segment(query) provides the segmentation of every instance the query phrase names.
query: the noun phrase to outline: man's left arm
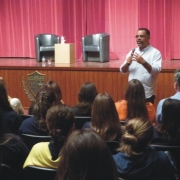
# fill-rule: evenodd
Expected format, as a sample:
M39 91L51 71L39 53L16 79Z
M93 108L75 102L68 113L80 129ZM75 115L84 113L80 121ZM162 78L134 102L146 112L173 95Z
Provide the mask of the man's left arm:
M160 52L158 51L157 50L154 54L152 62L152 66L151 64L152 68L151 74L153 75L157 75L161 70L162 62L162 57Z
M152 72L152 67L148 62L144 60L144 62L142 64L146 70L150 73Z
M143 57L136 53L134 54L133 59L143 66L150 74L157 74L161 71L161 67L162 59L160 52L156 52L154 55L152 62L152 65L147 62Z

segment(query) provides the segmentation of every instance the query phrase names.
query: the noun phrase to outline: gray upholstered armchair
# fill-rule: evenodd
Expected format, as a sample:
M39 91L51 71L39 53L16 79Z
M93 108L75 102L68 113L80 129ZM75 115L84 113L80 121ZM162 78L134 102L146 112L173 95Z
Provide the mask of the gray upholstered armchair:
M109 60L109 43L110 35L106 33L100 33L98 34L94 34L86 36L85 35L82 39L82 47L83 57L83 61L93 61L104 62L108 62Z
M52 34L39 34L35 36L35 44L36 60L37 62L41 62L42 56L49 57L51 57L54 61L54 44L56 44L60 43L60 37L56 35Z

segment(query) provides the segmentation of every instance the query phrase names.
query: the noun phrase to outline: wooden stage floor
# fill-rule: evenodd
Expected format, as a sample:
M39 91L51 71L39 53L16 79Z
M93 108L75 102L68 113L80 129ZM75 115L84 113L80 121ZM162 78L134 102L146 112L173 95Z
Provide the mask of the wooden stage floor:
M43 67L41 62L37 63L35 59L27 58L0 58L0 69L7 69L11 68L15 69L22 68L26 68L26 66L29 70L31 67L34 68L36 67L37 69L46 68L50 68L54 69L58 68L63 69L70 68L71 70L75 68L76 70L80 70L83 68L90 70L96 69L96 70L100 68L102 72L107 70L110 71L119 71L119 66L124 62L121 60L111 60L108 62L101 63L99 62L84 62L80 59L75 60L75 63L71 64L55 64L53 61L51 65L48 65L47 62L45 67ZM163 60L162 63L162 71L173 71L177 68L180 68L180 59L178 60Z
M35 59L25 58L0 58L0 77L3 77L7 84L8 90L8 94L12 97L16 97L20 99L22 103L24 108L26 109L30 106L31 102L25 90L23 83L23 79L27 79L27 75L34 73L36 71L46 76L46 80L51 79L59 84L62 91L63 97L63 101L68 105L72 106L76 104L78 100L77 95L79 91L81 85L86 82L93 82L96 86L99 93L106 92L110 94L115 102L123 98L125 89L127 85L128 74L123 74L119 72L119 66L124 62L121 60L110 60L110 62L101 63L99 62L84 62L80 59L75 61L75 63L71 64L55 64L54 62L50 65L42 66L42 63L38 63ZM156 91L155 109L158 102L162 99L170 96L174 94L173 83L173 74L175 69L180 68L180 60L162 60L162 70L158 77Z

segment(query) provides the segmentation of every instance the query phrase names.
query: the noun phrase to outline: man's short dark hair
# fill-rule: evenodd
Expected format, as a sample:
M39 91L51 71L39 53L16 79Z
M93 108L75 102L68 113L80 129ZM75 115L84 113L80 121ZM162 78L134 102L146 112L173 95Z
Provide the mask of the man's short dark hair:
M150 31L146 28L139 28L138 31L141 30L147 31L146 32L146 33L149 37L150 35Z

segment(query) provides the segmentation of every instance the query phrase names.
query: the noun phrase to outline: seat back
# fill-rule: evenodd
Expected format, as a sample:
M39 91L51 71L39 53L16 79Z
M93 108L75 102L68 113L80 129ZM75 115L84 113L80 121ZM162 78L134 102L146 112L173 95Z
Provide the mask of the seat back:
M51 138L51 136L40 136L28 134L21 134L21 136L24 142L29 149L30 151L31 149L36 143L43 142L50 142Z
M95 45L100 45L100 38L104 37L104 36L108 34L102 33L99 34L93 34L92 37L93 41L92 44Z
M84 43L86 45L94 45L99 46L100 44L100 39L107 36L108 38L109 34L105 33L100 33L98 34L93 34L86 36L83 37Z
M107 146L108 146L111 153L113 155L118 153L118 150L117 150L119 147L119 142L118 141L108 140L110 141L106 141Z
M0 179L5 180L17 180L17 178L15 176L13 171L10 166L9 166L5 164L0 164Z
M174 146L162 144L151 144L150 146L154 148L159 151L180 151L180 146Z
M27 180L55 180L57 169L45 168L34 166L28 166L23 170L24 172L24 178Z
M121 126L122 124L123 126L127 125L128 121L129 120L124 120L122 121L123 120L119 121Z
M80 116L75 116L75 120L73 121L75 121L75 125L76 129L81 129L86 122L90 122L91 121L91 117L87 117L83 116L82 117Z
M179 172L179 176L180 174L180 146L173 146L161 144L151 144L150 146L158 151L161 151L168 152L166 151L170 152L171 155L173 160L175 163Z
M49 46L54 45L57 41L56 35L50 34L39 34L39 38L40 46L43 45Z
M20 117L22 121L23 121L28 118L33 117L33 115L20 114L19 115Z

